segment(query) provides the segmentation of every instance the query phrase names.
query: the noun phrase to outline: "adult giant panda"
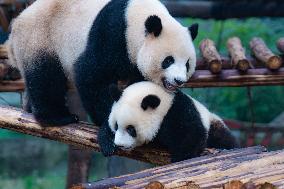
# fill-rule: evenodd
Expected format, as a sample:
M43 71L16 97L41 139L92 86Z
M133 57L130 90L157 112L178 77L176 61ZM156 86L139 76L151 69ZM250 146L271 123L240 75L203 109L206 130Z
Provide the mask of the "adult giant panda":
M9 50L9 58L15 66L19 68L25 80L29 100L32 112L39 121L46 124L63 125L77 121L76 116L70 114L66 104L65 96L68 82L75 86L81 98L84 107L96 124L100 124L109 114L112 103L111 99L108 95L108 86L120 80L130 80L131 83L145 79L150 80L164 87L168 90L173 90L185 83L194 72L196 64L196 55L192 40L196 37L199 25L195 24L188 28L183 26L172 17L162 3L156 0L38 0L17 17L12 25L12 31L8 42Z
M238 147L238 143L222 120L216 115L208 111L206 107L191 97L184 94L179 90L175 93L168 93L161 87L149 81L145 81L130 85L122 93L116 86L112 86L110 92L116 102L113 105L109 118L100 129L98 139L102 151L105 156L112 155L118 147L126 150L130 150L136 147L152 141L167 148L171 154L171 158L173 162L179 161L198 156L206 147L224 149L230 149Z

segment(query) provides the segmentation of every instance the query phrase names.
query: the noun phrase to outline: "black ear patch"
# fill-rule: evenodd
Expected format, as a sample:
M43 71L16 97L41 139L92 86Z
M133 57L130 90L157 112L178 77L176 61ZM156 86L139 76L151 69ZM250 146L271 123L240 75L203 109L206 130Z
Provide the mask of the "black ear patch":
M193 41L197 36L198 34L198 30L199 26L196 22L195 24L192 24L189 28L189 30Z
M159 97L155 95L150 95L146 96L143 100L141 104L141 107L143 110L147 110L150 106L150 108L155 109L159 106L161 101Z
M146 31L148 33L152 34L156 37L158 37L160 34L162 30L162 24L161 20L158 16L154 15L148 17L145 23Z
M114 101L118 101L120 98L122 94L122 92L118 87L117 85L113 84L112 83L109 87L109 93L111 97Z

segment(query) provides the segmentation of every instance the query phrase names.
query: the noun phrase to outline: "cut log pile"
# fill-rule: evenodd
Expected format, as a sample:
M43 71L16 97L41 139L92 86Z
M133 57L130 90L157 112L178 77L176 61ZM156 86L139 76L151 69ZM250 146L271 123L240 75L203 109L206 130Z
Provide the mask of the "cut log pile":
M284 38L279 39L276 44L280 54L275 54L268 48L263 40L259 38L253 38L250 42L250 47L252 56L247 55L244 47L239 38L233 37L227 41L227 47L229 56L225 57L220 55L213 41L209 39L204 39L200 45L201 58L198 59L196 72L185 86L186 87L198 88L203 87L221 87L230 86L234 87L239 86L251 86L274 85L284 85L284 79L283 54L284 52ZM0 46L0 91L8 90L9 91L19 91L24 90L24 84L22 80L17 80L20 76L18 71L7 66L7 52L5 46ZM15 80L17 81L5 81L7 80Z
M202 188L227 189L242 189L251 188L249 189L264 188L271 189L275 188L284 189L284 151L266 152L264 148L259 146L260 147L253 147L228 151L224 151L217 154L192 159L177 163L151 169L136 173L103 180L93 183L78 185L72 189L104 189L109 188L134 189L151 188L172 189L183 189L187 188L194 189Z

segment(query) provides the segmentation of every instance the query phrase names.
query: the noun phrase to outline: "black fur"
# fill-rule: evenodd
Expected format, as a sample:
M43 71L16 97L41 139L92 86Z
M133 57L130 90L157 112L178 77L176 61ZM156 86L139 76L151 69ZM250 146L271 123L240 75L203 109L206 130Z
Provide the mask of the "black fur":
M58 126L76 122L79 120L75 115L71 115L65 103L66 103L65 97L67 89L67 80L65 76L59 60L57 56L48 54L43 51L39 51L34 59L30 62L24 65L32 65L29 67L25 67L24 69L27 86L26 90L28 98L28 105L37 120L45 126L46 124L49 126L54 125Z
M146 21L145 24L147 35L148 33L150 34L154 34L155 37L157 37L161 34L162 30L162 23L161 19L157 16L155 15L151 15L153 16L149 16Z
M175 96L172 107L170 109L164 119L160 129L154 141L164 146L168 149L171 154L171 158L172 162L175 162L199 156L200 154L206 146L206 142L207 136L206 131L201 121L200 115L195 106L192 100L182 93L183 92L178 91Z
M144 98L141 103L141 107L144 111L148 109L149 108L155 109L159 106L161 101L159 97L155 95L149 95L145 97Z
M239 148L240 146L238 142L227 127L225 127L224 123L220 121L215 121L211 123L209 132L208 136L207 145L208 148L227 149Z
M106 5L98 15L91 29L86 49L78 59L75 65L75 78L77 87L84 107L92 119L92 121L99 125L108 117L113 101L109 94L109 84L117 84L117 80L130 80L130 84L134 82L143 80L142 76L135 65L131 64L128 55L126 43L126 27L127 27L125 15L125 11L127 7L128 0L113 0Z
M113 84L112 83L109 87L109 92L111 96L114 101L118 101L120 98L122 94L122 90L119 89L117 85Z
M101 152L102 152L104 156L110 156L114 154L117 149L117 147L114 143L114 134L110 128L108 124L108 121L105 121L103 125L101 125L98 135L98 142L100 146Z
M193 41L194 39L195 41L195 37L196 38L198 34L198 30L199 26L196 22L195 24L191 25L189 28L190 33Z

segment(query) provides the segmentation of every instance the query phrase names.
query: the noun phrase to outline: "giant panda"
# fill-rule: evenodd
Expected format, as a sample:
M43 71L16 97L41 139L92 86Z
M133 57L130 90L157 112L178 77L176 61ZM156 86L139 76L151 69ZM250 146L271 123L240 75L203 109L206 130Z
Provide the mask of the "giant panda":
M133 84L127 87L123 92L114 85L110 87L110 93L115 101L108 119L103 124L99 131L98 139L102 153L106 156L110 156L119 148L126 150L130 150L138 146L152 142L169 150L172 162L180 161L198 156L203 152L206 147L210 148L227 149L237 148L239 146L237 141L220 117L208 111L206 107L196 100L191 97L186 95L179 90L174 93L169 93L160 86L148 81L144 81Z
M184 84L194 72L196 65L196 54L193 43L198 33L198 24L193 24L189 27L184 27L171 16L163 4L157 0L37 0L13 21L11 34L8 41L9 57L11 64L19 68L25 80L27 96L29 101L31 111L39 122L49 125L63 125L76 122L78 117L70 114L66 102L66 92L68 88L74 88L78 92L85 109L95 123L100 125L108 115L113 102L108 94L108 86L122 80L131 83L143 80L150 80L170 91L174 90Z

